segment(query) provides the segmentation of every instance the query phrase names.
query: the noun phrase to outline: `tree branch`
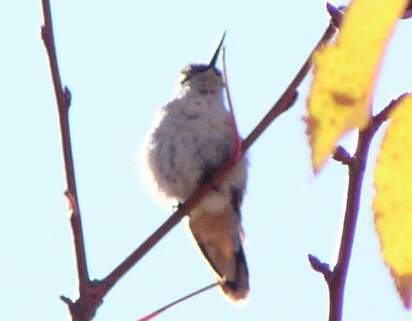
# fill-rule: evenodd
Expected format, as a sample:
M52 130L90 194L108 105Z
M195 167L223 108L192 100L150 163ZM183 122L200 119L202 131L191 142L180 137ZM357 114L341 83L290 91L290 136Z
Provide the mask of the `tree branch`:
M42 28L42 37L47 50L59 113L65 169L67 184L67 194L71 215L71 222L74 238L79 284L79 298L74 302L65 297L61 297L63 301L68 304L73 321L90 321L94 316L97 309L102 303L104 297L123 275L129 271L142 257L188 213L198 204L200 200L218 184L235 164L231 158L224 162L209 181L203 184L180 206L176 212L172 215L130 255L102 280L91 281L88 273L83 233L76 186L71 143L68 113L71 95L67 87L63 88L59 71L53 33L53 28L49 0L42 0L44 19L44 24ZM311 67L311 55L320 46L331 39L337 30L331 22L322 37L284 93L268 113L243 142L241 148L241 156L245 153L274 120L292 106L297 97L297 89Z
M102 281L111 287L136 263L166 234L188 213L198 204L200 200L216 186L218 185L230 169L235 165L229 157L216 171L210 181L203 184L188 198L168 220L164 223L140 246ZM297 88L300 84L310 69L311 65L311 55L316 49L332 38L337 29L330 23L324 34L307 59L304 64L281 97L272 108L242 143L241 156L245 153L274 120L292 106L297 96Z
M295 77L279 99L273 106L271 109L243 142L243 149L248 149L267 128L275 118L276 118L291 107L297 98L298 94L297 90L300 84L310 70L312 63L311 61L313 53L320 47L327 42L333 37L336 32L336 28L334 26L332 22L330 23L319 41L310 54L301 68L298 72Z
M371 141L377 131L384 121L388 119L390 113L406 94L404 94L394 100L380 112L371 119L368 126L359 132L356 152L352 158L345 149L338 147L333 157L349 167L349 177L346 207L337 263L331 273L328 265L322 262L316 257L309 255L309 260L314 270L323 274L329 290L329 321L341 321L343 308L345 286L353 245L359 211L360 200L364 175L366 167L368 154Z
M74 237L74 241L77 263L77 270L79 281L79 290L81 294L84 288L89 284L89 277L85 249L83 233L77 193L71 141L68 114L71 101L71 93L67 87L63 88L59 70L55 45L50 5L49 0L42 0L44 19L44 24L41 29L42 38L48 54L55 94L57 101L60 125L65 170L67 186L67 190L65 193L68 199L71 214L70 219Z

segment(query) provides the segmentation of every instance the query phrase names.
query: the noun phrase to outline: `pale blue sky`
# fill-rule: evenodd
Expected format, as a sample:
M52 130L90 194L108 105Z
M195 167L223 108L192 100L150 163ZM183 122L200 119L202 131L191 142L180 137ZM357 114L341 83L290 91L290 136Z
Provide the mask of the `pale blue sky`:
M179 69L189 62L201 62L208 59L222 31L226 29L227 64L232 97L241 134L246 135L279 97L327 26L328 20L323 1L178 1L73 1L52 1L57 47L63 81L71 89L73 96L71 119L75 163L91 276L102 278L144 240L172 212L155 204L140 182L136 156L157 109L172 96ZM0 171L0 193L2 201L0 321L20 320L43 321L67 320L67 308L58 298L62 294L75 299L77 286L71 233L64 195L65 185L56 109L46 54L40 38L41 14L39 1L14 1L0 2L0 31L2 42L0 54L0 144L2 151ZM311 252L332 265L335 259L344 205L347 179L345 167L330 161L318 177L312 175L303 118L310 79L300 87L300 97L291 111L279 118L250 150L250 179L243 209L244 227L247 237L245 247L251 275L251 292L248 302L240 306L231 305L216 288L161 315L157 320L240 320L326 320L328 303L326 286L321 276L311 270L306 257ZM106 298L96 317L96 321L132 321L177 298L214 281L214 276L192 241L183 222L169 234L123 278ZM375 139L366 177L358 228L347 285L344 317L346 321L394 321L411 320L412 314L403 310L387 270L381 259L370 206L373 193L371 176L378 139ZM400 23L387 56L375 100L377 109L393 97L412 88L411 57L411 19Z

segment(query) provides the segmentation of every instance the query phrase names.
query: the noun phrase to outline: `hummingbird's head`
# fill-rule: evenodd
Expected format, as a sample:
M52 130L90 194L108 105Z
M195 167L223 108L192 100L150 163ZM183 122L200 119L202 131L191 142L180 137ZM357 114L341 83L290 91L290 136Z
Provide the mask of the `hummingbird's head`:
M206 89L212 87L223 88L223 79L221 71L215 66L223 43L226 33L224 33L209 63L210 64L191 64L184 67L181 72L182 76L180 83L183 86L188 85L191 87L195 86L200 88L206 87Z
M180 83L184 84L190 81L205 81L209 79L212 81L214 80L218 82L222 80L222 74L220 70L213 65L199 64L189 64L183 68L181 72L182 76Z

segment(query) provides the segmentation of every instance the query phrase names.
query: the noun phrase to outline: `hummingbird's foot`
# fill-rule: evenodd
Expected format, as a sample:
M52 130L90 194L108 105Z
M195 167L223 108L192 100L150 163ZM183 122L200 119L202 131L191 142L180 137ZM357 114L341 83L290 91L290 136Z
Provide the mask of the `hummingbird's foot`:
M177 204L173 205L172 206L173 211L177 211L178 210L182 207L183 203L183 202L178 201Z
M180 202L180 200L177 204L172 206L173 212L175 212L182 209L184 204L184 202ZM188 215L191 213L184 213L184 215Z

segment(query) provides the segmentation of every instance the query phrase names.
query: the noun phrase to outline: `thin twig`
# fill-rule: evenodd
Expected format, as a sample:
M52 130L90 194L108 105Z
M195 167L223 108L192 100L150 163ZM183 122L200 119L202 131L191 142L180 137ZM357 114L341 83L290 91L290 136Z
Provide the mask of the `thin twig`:
M60 74L58 64L53 31L53 25L49 0L42 0L44 19L44 24L41 30L42 38L48 54L55 94L57 101L58 108L63 151L67 188L66 194L68 198L71 211L71 215L70 219L74 237L77 267L77 271L79 280L79 290L81 294L88 285L89 281L89 276L86 257L84 242L83 232L79 207L74 168L68 113L71 100L71 94L67 87L63 88Z
M226 49L227 48L223 47L222 59L223 63L223 71L224 87L226 94L227 100L229 107L229 111L231 119L232 137L233 143L234 141L234 146L232 150L231 157L233 162L237 162L241 155L241 139L239 133L236 119L231 97L228 80L226 64Z
M229 109L230 112L233 118L233 121L236 126L236 130L237 128L237 123L234 118L235 116L235 114L231 97L228 81L227 71L226 64L226 49L224 46L222 49L223 74L224 86L224 88L226 93Z
M137 320L138 321L147 321L151 320L167 310L172 307L202 293L211 289L219 285L220 285L219 281L209 285L191 293L169 304L168 304L144 317Z

